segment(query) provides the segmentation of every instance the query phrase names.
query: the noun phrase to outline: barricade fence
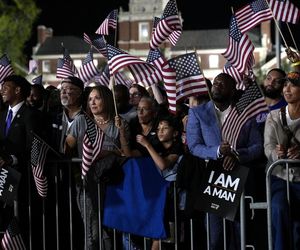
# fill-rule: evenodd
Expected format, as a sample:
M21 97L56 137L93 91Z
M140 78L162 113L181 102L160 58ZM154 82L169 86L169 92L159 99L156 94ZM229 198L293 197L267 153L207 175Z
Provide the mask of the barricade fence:
M29 198L28 215L29 225L28 232L28 249L32 250L61 249L72 249L86 250L91 249L88 245L90 235L88 234L87 221L90 207L87 206L86 199L87 193L85 180L82 180L83 190L83 216L78 210L78 201L76 201L77 192L74 181L74 164L81 164L81 159L76 158L52 161L48 167L49 169L51 165L51 174L48 180L48 196L40 201L42 203L41 210L38 214L34 214L32 209L34 205L31 198ZM207 227L205 231L206 237L201 240L206 241L199 247L198 242L200 235L197 235L194 227L195 220L192 218L182 219L181 215L182 211L179 207L180 200L179 193L176 186L176 181L171 181L168 190L172 197L172 202L171 206L173 211L164 211L165 214L173 214L172 220L164 224L166 225L170 222L169 236L165 239L159 239L159 249L204 249L203 246L210 250L209 223L203 223ZM245 197L243 193L240 202L240 249L255 249L255 245L247 244L247 221L245 211L248 210L244 207L249 205L251 213L250 217L253 219L255 209L267 209L268 249L272 250L271 203L270 178L272 170L279 164L285 164L287 169L290 164L300 163L298 160L278 160L268 167L266 176L267 198L266 202L256 202L250 197ZM132 240L136 236L116 229L103 226L103 201L104 185L100 181L97 185L97 239L98 243L94 249L106 250L109 249L137 249ZM151 237L140 237L143 249L151 249ZM29 197L35 192L34 187L33 179L29 177L30 188L28 189L30 193ZM43 225L39 228L34 228L37 215L41 220ZM226 221L224 218L224 249L226 249ZM18 202L14 202L14 209L15 215L18 216L17 211ZM33 244L37 238L42 239L40 245ZM250 198L250 203L244 202ZM31 166L27 169L31 173ZM207 213L205 218L208 219ZM109 244L105 243L110 240Z
M286 170L286 185L287 201L289 208L289 212L291 207L290 192L290 172L289 170L291 166L296 167L300 167L300 160L283 159L279 159L271 164L268 168L266 174L266 181L267 209L267 216L268 238L268 250L272 250L274 245L273 243L272 230L272 208L271 203L272 205L271 179L272 173L276 167L280 165L284 165ZM291 232L289 230L289 237L292 238ZM290 221L290 213L287 211L289 218L289 223ZM291 225L289 225L290 229Z

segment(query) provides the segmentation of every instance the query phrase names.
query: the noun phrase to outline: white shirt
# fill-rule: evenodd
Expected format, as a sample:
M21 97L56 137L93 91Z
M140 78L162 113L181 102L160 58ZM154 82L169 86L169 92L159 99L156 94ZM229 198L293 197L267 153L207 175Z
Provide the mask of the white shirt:
M231 109L231 105L227 106L229 107L223 111L222 111L215 105L214 105L216 112L216 114L220 124L220 126L222 126L226 119ZM217 150L217 157L219 158L223 157L220 152L220 145Z
M225 121L231 109L231 105L229 105L227 109L223 111L221 111L215 104L214 106L216 111L217 117L220 123L220 125L224 125L223 124Z
M12 115L12 122L15 117L17 113L21 107L24 103L24 101L23 101L19 103L13 107L9 106L8 109L7 115L8 117L9 111L10 110L12 110L13 114ZM7 119L7 117L5 118Z

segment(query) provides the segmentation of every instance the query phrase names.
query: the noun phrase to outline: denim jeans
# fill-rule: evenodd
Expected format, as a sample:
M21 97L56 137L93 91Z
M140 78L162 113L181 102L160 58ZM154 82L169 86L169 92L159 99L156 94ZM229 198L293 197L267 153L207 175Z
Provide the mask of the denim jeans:
M300 249L300 222L299 218L300 200L300 183L290 183L289 187L290 193L290 201L291 207L289 208L287 200L286 185L286 181L282 179L272 176L271 181L271 193L272 197L271 204L272 228L273 246L274 250ZM289 211L291 214L291 219L289 216Z

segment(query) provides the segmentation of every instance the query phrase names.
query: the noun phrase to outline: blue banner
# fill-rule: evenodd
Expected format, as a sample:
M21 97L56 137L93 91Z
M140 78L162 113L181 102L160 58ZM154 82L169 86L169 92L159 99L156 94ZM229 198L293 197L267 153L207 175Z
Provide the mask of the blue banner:
M164 220L164 213L167 191L170 182L164 180L160 174L152 159L148 157L140 157L138 158L130 158L123 164L124 178L122 182L116 185L109 185L106 190L105 196L104 207L103 224L108 227L116 229L120 231L134 234L140 236L161 239L166 238L166 234Z

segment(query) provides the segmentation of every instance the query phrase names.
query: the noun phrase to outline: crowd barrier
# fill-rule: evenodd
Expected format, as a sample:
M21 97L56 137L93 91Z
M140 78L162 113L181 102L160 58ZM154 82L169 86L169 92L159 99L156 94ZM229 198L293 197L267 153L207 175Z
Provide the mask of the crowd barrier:
M42 245L38 250L42 249L44 250L49 249L49 241L53 247L58 250L61 249L65 250L60 243L68 241L68 245L70 249L79 249L75 242L74 233L77 228L74 228L74 217L73 213L77 206L73 199L75 190L72 187L72 165L75 163L81 163L81 159L77 158L73 158L56 161L51 163L51 167L55 169L54 174L49 187L54 187L55 201L55 232L49 231L48 226L49 220L45 212L45 206L47 199L43 199L42 213ZM272 241L271 218L271 202L270 179L272 171L278 164L285 164L288 170L290 164L299 164L300 160L278 160L269 166L266 175L267 201L257 203L250 197L245 197L243 192L240 201L240 216L241 250L250 249L255 249L255 246L247 244L246 231L245 200L250 198L250 209L253 213L251 217L253 218L255 209L267 209L268 250L273 250ZM178 192L175 181L172 181L170 187L173 193L174 223L173 232L171 233L172 237L165 240L159 240L160 249L162 249L162 244L170 244L175 250L180 249L181 232L178 216ZM62 181L61 173L62 167L69 172L66 185L68 197L68 205L67 209L61 209L60 199L59 198L62 192L60 182ZM113 250L123 249L122 243L119 239L122 232L113 228ZM104 250L102 230L102 217L101 210L98 209L98 223L99 249ZM189 219L190 235L189 239L184 239L190 241L189 245L191 250L197 249L197 246L194 246L194 230L193 219ZM32 234L31 222L29 228L29 250L35 250L32 243L36 236ZM87 233L86 223L84 223L84 250L88 250L86 243ZM28 212L29 210L29 221L35 220L36 215L32 215L31 206L29 202ZM144 249L149 249L149 238L144 236ZM98 197L100 197L101 191L101 183L97 183L97 189ZM206 238L207 249L209 249L210 236L208 232ZM224 250L226 249L226 229L224 232ZM86 221L86 205L84 202L84 221ZM98 201L98 208L102 208L101 197ZM61 228L62 223L68 224L68 226ZM131 245L128 243L127 249L131 249ZM17 215L16 203L15 205L15 215ZM226 220L224 218L224 229L225 229ZM129 233L129 243L132 236ZM61 230L64 230L68 227L68 232ZM30 192L33 192L31 184ZM287 184L287 193L289 191ZM85 199L85 190L84 192L84 201ZM205 231L209 232L209 228Z
M272 172L276 166L280 165L284 165L286 169L286 180L289 180L289 168L291 164L295 167L300 167L300 160L280 159L270 165L267 170L266 177L266 184L267 204L267 216L268 236L268 249L271 250L273 249L272 230L272 226L271 209L272 211L271 202L271 198L272 200L271 193L271 178ZM287 194L287 201L290 208L290 200L289 185L289 181L286 182Z

